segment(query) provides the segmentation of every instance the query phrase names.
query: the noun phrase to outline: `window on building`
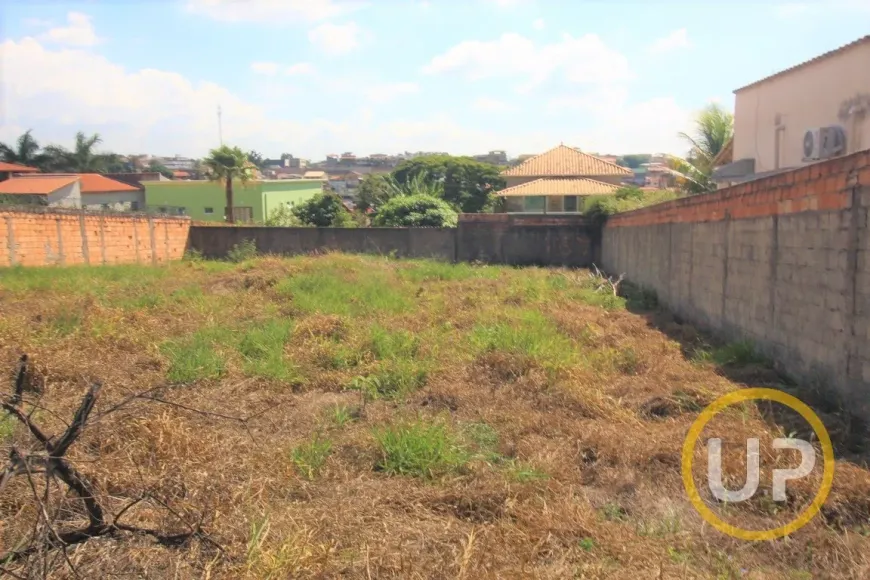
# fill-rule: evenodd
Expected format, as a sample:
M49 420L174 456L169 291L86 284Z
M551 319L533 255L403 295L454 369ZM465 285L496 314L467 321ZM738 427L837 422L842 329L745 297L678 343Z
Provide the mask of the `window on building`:
M139 211L139 205L137 201L133 201L129 203L131 204L130 205L129 209L132 211Z
M547 212L559 212L563 211L562 196L547 196Z
M518 212L523 212L524 208L523 199L522 197L514 196L506 197L506 210L511 213Z
M207 214L213 214L214 212L214 208L212 207L205 207L204 209L204 213Z
M165 207L159 207L158 209L159 213L164 214L168 213L167 208Z
M107 211L110 209L110 205L106 203L102 204L101 203L101 208L103 211Z
M577 196L564 196L564 212L574 212L578 211L578 201Z
M546 204L546 198L543 196L527 196L523 199L525 199L525 208L524 208L526 212L544 212Z
M178 215L186 215L186 208L184 207L178 207L177 210Z

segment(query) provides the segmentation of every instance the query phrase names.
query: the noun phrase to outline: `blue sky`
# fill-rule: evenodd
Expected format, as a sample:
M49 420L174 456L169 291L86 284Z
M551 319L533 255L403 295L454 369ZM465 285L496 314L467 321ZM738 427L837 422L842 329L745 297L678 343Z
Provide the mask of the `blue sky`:
M562 142L600 153L656 152L683 153L677 132L690 130L693 114L712 100L732 109L734 89L870 33L870 0L829 0L825 2L598 2L555 0L130 0L114 2L0 2L0 95L0 140L7 142L29 128L42 143L69 144L76 130L101 133L105 148L125 153L203 155L218 142L217 105L223 107L223 141L274 156L285 152L316 159L333 152L378 153L430 150L469 154L507 148L509 155L540 152Z

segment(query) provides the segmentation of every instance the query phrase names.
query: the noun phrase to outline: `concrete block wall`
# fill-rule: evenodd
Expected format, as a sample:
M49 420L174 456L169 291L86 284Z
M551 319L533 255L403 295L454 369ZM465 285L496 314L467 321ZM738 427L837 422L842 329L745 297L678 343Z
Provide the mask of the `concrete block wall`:
M193 226L190 230L189 246L199 251L207 258L224 258L234 246L246 240L253 240L259 252L290 255L303 254L319 251L338 251L351 253L394 254L398 257L419 258L430 258L451 261L455 260L456 246L456 229L446 228L311 228L200 226Z
M865 151L704 195L676 200L612 217L602 232L602 267L655 290L664 304L687 320L731 338L749 338L798 379L822 379L840 392L862 414L870 417L870 234L866 229L870 204L870 152Z
M134 215L89 213L76 210L39 210L13 211L0 209L0 266L37 266L48 265L146 263L156 264L182 258L185 250L190 226L190 218L152 217Z
M518 265L542 265L588 267L599 257L600 228L580 215L504 214L464 214L460 217L457 235L457 260L462 261L477 261Z

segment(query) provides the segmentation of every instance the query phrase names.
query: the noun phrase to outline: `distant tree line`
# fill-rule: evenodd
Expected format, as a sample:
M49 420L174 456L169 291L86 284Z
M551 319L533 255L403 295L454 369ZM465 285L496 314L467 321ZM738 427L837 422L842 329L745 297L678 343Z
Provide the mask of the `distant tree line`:
M76 133L73 149L55 145L40 146L29 129L17 139L14 144L0 143L0 160L37 168L44 172L81 173L106 173L137 172L142 170L134 161L119 154L108 152L97 152L96 147L103 142L99 133L88 135L81 131ZM169 178L173 177L172 171L152 159L146 169L153 172L159 172Z

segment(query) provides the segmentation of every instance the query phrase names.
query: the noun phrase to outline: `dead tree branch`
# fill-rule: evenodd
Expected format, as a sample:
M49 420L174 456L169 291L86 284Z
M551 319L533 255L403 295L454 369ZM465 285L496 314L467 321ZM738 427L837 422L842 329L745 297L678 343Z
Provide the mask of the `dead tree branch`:
M44 553L50 549L61 549L73 573L78 575L65 553L67 546L84 542L92 538L120 532L126 532L150 536L163 545L178 546L195 537L202 539L224 551L219 544L201 530L202 519L195 525L185 524L189 531L175 534L120 523L118 518L145 498L139 498L128 504L109 522L106 517L107 511L98 498L95 485L68 461L64 456L84 431L102 389L99 383L92 384L82 399L70 424L56 440L45 433L21 407L28 361L27 355L21 355L11 395L0 400L0 407L26 427L31 435L38 443L38 447L30 452L23 452L12 446L8 463L0 476L0 492L11 478L23 474L27 475L43 526L36 525L33 536L22 545L0 556L0 564L6 564L36 553ZM59 479L81 502L88 519L88 526L79 529L60 531L55 527L46 507L51 478ZM44 473L46 477L46 498L40 498L32 478L34 473ZM150 399L147 395L152 389L127 399L141 398ZM180 515L163 504L166 508L182 521ZM115 405L113 409L118 409L122 405ZM227 419L241 419L223 416Z

